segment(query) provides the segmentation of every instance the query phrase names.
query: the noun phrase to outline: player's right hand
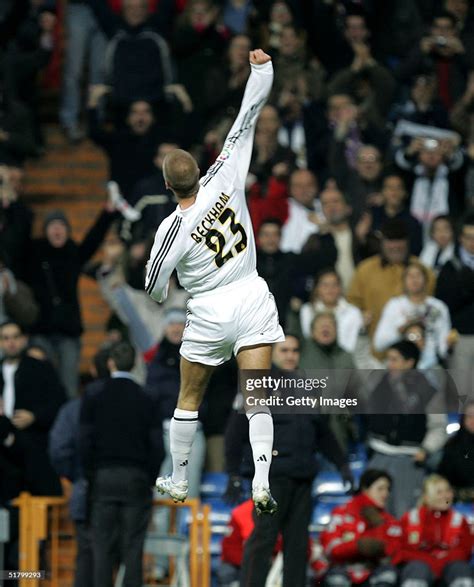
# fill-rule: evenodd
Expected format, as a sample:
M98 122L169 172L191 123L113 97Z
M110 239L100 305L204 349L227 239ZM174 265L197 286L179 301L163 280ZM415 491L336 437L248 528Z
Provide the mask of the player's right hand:
M260 49L255 49L257 50L250 51L249 56L250 63L256 65L261 65L271 61L271 57L262 50Z

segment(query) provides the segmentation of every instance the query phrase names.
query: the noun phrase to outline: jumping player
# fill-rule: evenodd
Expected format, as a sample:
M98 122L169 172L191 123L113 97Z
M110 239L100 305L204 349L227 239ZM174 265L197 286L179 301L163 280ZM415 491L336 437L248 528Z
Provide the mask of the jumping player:
M227 361L234 352L240 369L270 369L272 344L284 340L274 299L265 281L258 276L256 269L256 251L251 222L245 199L245 184L251 157L256 120L270 92L273 78L273 69L270 56L258 49L250 52L251 74L248 81L240 111L226 139L222 151L205 176L199 179L200 171L194 158L187 152L177 149L168 154L164 160L163 171L167 188L173 192L178 202L176 210L159 226L147 266L145 289L158 303L166 299L169 279L175 267L181 284L191 295L187 308L187 320L181 347L181 383L177 406L170 424L170 448L173 464L172 476L158 478L155 484L161 493L167 493L176 501L185 501L188 492L187 465L197 425L198 411L209 379L215 367ZM268 408L258 408L248 413L250 439L255 467L255 474L252 485L252 495L257 513L273 513L278 507L270 492L268 478L273 446L273 421Z

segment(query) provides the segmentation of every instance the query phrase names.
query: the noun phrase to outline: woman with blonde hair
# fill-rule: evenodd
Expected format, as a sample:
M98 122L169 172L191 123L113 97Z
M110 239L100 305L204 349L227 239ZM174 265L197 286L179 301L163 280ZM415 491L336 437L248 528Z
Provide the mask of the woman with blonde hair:
M406 513L401 519L402 531L401 547L394 560L394 564L401 564L400 587L429 587L439 580L447 587L472 587L474 583L469 563L472 551L472 538L467 520L452 507L453 491L448 481L437 473L425 478L419 506Z
M385 306L375 332L373 343L376 351L383 352L390 346L403 338L403 334L412 323L423 323L425 330L425 344L418 367L422 369L432 367L438 363L438 358L445 359L447 355L450 339L451 322L448 308L445 303L427 294L428 277L428 271L425 266L418 262L410 262L405 269L403 276L404 294L390 299Z

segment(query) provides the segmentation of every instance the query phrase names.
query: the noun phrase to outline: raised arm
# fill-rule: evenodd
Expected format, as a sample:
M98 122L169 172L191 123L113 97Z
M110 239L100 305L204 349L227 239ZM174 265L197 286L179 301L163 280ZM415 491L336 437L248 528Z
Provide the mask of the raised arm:
M240 111L225 141L222 151L201 181L202 186L212 181L219 181L227 190L229 185L239 188L244 189L252 152L256 121L269 95L273 80L273 67L271 61L271 57L258 48L250 53L251 73L247 83Z
M176 267L181 257L181 246L183 239L179 237L182 221L182 217L178 216L169 216L160 226L156 234L149 260L146 267L145 290L155 301L162 302L166 299L168 292L169 279L173 271Z

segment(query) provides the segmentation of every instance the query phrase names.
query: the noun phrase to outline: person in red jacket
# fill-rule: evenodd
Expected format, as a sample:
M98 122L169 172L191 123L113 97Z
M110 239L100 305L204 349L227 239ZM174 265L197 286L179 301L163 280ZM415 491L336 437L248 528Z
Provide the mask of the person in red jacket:
M440 475L434 474L425 479L420 506L406 513L401 520L403 535L402 533L401 547L394 560L395 564L401 564L400 587L429 587L440 578L445 587L472 587L474 583L469 562L472 551L472 538L467 520L458 512L452 508L453 491L448 481Z
M226 587L238 581L240 576L240 568L242 564L244 544L251 534L254 528L254 521L252 515L254 507L253 502L250 498L233 509L229 525L228 533L224 538L222 542L221 564L217 571L218 579L218 584L222 587ZM274 556L282 550L282 538L280 534L274 548Z
M367 469L361 477L358 492L347 504L336 507L332 513L329 528L321 533L320 540L329 563L329 569L323 580L324 587L348 587L370 581L370 587L390 587L396 585L398 577L391 560L399 546L401 535L401 528L399 522L385 510L392 482L390 475L384 471L375 469Z

